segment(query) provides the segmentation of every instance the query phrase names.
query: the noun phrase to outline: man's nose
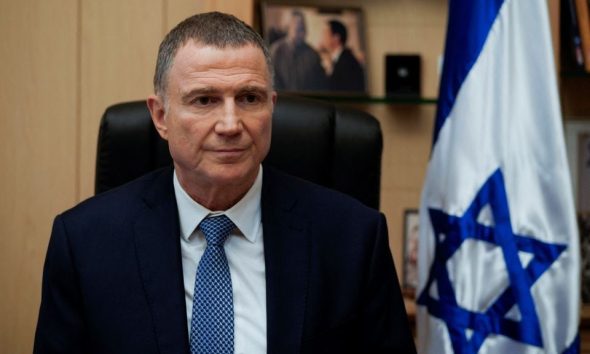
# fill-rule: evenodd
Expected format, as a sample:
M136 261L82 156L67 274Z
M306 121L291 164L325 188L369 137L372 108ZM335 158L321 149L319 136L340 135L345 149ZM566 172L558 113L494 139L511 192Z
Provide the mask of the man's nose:
M226 100L223 106L222 110L221 115L216 123L215 128L215 132L222 135L234 135L239 133L242 129L242 123L240 117L240 113L238 108L234 100Z

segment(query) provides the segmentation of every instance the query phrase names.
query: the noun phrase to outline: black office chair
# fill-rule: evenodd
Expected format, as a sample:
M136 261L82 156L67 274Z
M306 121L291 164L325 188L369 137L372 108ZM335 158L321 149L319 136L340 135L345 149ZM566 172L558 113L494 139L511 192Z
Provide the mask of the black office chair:
M379 203L382 139L379 123L375 118L364 112L299 97L279 95L273 116L271 151L263 163L296 176L350 195L371 207L378 209ZM96 169L95 190L97 194L123 184L160 167L172 164L166 141L160 138L152 123L145 101L135 101L113 105L106 110L102 118L98 140Z

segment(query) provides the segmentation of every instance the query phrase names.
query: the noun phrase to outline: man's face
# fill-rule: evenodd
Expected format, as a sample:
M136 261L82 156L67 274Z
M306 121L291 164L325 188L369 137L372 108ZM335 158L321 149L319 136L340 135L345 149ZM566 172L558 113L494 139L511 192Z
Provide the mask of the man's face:
M322 31L321 47L326 49L331 52L334 51L339 48L340 44L340 37L332 32L330 27L329 25L325 25Z
M260 49L252 45L236 48L219 49L190 41L178 50L167 78L167 102L148 102L156 128L162 137L167 140L177 173L181 183L206 188L222 187L242 189L248 188L257 176L259 165L269 151L271 136L271 120L276 94L272 88L264 55ZM162 99L153 96L152 101Z

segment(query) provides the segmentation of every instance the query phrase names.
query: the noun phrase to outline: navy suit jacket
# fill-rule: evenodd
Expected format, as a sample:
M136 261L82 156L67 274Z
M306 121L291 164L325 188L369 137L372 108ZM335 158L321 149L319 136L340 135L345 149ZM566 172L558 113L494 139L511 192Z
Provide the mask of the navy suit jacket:
M94 197L58 216L55 220L44 268L42 298L35 340L34 353L189 353L188 335L179 236L179 221L172 180L172 168L154 172L124 186ZM387 228L383 215L344 195L265 168L261 203L266 267L267 331L268 353L411 353L415 351L387 239Z
M336 91L365 92L365 77L363 68L350 49L345 48L336 62L335 62L331 76L329 78L329 85L331 90Z

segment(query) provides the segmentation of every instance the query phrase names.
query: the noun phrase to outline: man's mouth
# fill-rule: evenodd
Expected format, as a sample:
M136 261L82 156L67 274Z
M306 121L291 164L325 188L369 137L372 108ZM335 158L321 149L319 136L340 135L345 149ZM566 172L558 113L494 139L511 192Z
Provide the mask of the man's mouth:
M246 148L236 147L232 147L234 148L219 148L211 150L209 151L211 152L219 158L225 160L229 160L236 159L242 156L247 150Z

